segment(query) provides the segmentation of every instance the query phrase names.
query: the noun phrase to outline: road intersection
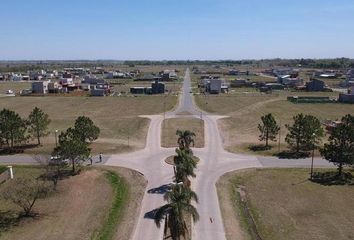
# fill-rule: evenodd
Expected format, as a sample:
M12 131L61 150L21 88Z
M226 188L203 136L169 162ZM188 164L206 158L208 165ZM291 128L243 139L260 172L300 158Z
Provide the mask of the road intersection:
M182 116L178 114L190 113L189 117L200 118L204 119L205 133L205 147L193 149L195 155L201 159L196 172L197 177L192 181L192 187L199 197L199 202L196 206L200 216L200 220L195 224L192 230L192 240L221 240L225 239L225 233L215 184L222 175L228 172L241 169L269 167L308 167L310 163L310 159L290 160L282 160L272 157L260 157L242 154L233 154L224 150L221 137L217 125L217 121L226 116L215 116L202 111L195 106L191 92L191 82L189 69L187 69L184 79L179 105L174 111L164 114L166 118L177 118ZM173 178L173 170L171 166L167 165L164 161L167 157L174 155L175 148L161 148L161 128L164 118L163 114L154 116L142 116L151 119L147 139L146 146L143 150L127 154L113 155L107 160L106 165L125 167L139 171L145 176L148 181L147 191L144 196L141 207L140 214L137 221L132 239L137 240L145 239L150 240L162 239L163 233L163 228L159 229L156 227L152 218L154 210L164 204L162 192L158 189L163 189L163 185L172 182ZM316 167L322 167L331 166L328 162L321 159L316 159L315 164Z
M192 187L199 197L199 202L196 206L200 216L200 220L192 227L192 240L226 240L224 227L222 218L215 184L220 177L226 173L237 170L251 168L269 168L278 167L282 168L293 167L309 167L311 159L280 159L273 157L264 157L242 154L234 154L224 150L221 136L219 132L217 121L228 116L218 116L206 113L196 107L191 92L191 82L189 70L187 68L185 76L179 103L175 110L160 115L146 116L140 116L151 119L150 120L145 149L129 153L112 155L104 158L103 164L110 166L116 166L123 167L135 170L144 175L148 182L147 188L142 201L139 215L134 230L132 240L157 240L163 238L163 228L157 228L153 220L154 210L165 204L163 198L163 194L166 190L165 185L172 182L173 178L173 168L164 162L166 158L175 154L175 148L161 148L161 139L162 125L164 118L172 118L187 117L200 118L204 121L205 135L205 144L204 148L193 148L194 154L201 160L198 164L196 172L197 177L192 180ZM15 156L0 156L0 163L5 164L31 164L35 163L32 157L17 155ZM316 159L314 167L331 167L333 165L322 159Z

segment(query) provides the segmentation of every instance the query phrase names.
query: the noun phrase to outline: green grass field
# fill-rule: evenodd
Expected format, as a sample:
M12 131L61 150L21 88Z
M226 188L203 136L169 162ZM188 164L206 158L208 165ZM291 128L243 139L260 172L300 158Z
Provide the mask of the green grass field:
M341 240L354 239L354 230L353 226L354 216L354 195L353 186L347 185L338 185L326 186L308 181L309 173L309 169L259 169L234 172L226 174L218 181L217 185L221 207L228 239L252 239L250 232L251 227L249 223L249 217L244 212L244 203L241 203L241 199L246 203L253 218L256 226L256 230L262 239L273 240L293 239L316 240L329 240L336 239ZM234 232L235 228L239 228L242 233ZM239 188L242 188L242 195L239 194Z

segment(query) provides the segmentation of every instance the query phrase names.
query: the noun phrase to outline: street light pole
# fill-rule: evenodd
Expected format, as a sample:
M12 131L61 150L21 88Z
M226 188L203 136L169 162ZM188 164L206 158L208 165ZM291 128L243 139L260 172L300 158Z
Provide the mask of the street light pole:
M310 175L310 179L313 180L313 169L314 159L315 143L315 138L316 134L314 132L312 135L312 142L313 140L312 145L312 153L311 168Z

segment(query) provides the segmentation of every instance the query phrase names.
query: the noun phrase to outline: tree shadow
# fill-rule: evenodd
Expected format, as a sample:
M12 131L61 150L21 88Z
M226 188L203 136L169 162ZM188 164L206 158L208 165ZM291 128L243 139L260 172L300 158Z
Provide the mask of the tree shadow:
M12 155L24 153L25 150L28 149L32 149L40 146L37 144L23 144L25 145L17 146L16 146L12 148L7 147L3 148L0 148L0 155Z
M155 219L156 212L158 211L158 207L157 209L154 209L150 211L145 213L144 216L144 218L151 219Z
M311 181L319 184L327 186L336 185L354 185L354 176L349 172L343 172L342 175L338 175L338 173L336 172L331 171L327 172L318 172L314 173L313 178Z
M296 159L307 158L311 155L310 154L309 152L305 152L287 151L283 151L275 154L273 155L276 156L281 159Z
M171 188L172 187L168 184L163 184L165 185L162 185L158 187L149 189L147 192L151 194L163 194L170 190Z
M272 147L268 145L269 146L267 146L263 144L259 144L255 145L251 145L247 148L250 148L248 149L255 152L260 151L266 151L272 149Z

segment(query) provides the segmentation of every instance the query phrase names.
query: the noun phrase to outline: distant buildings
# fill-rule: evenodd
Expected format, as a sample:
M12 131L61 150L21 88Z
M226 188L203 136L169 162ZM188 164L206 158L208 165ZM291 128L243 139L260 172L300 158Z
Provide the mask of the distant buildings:
M165 92L165 84L156 80L153 83L152 81L151 87L140 87L142 86L132 87L130 89L130 93L133 94L164 94Z

